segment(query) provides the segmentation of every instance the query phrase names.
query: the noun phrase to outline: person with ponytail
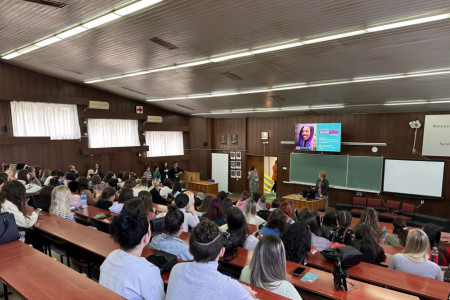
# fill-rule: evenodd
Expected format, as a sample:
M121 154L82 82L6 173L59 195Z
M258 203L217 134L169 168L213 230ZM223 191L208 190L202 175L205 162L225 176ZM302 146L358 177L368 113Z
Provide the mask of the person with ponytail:
M439 266L448 267L450 263L450 245L445 241L441 241L441 229L437 226L433 224L429 223L424 225L423 230L427 235L430 242L431 251L429 260L439 265Z
M352 217L349 211L344 210L338 212L337 217L338 226L332 231L329 237L329 240L334 243L339 243L347 245L351 245L351 244L354 239L355 238L354 233L350 228L352 220Z
M163 281L162 281L159 268L148 261L145 257L141 257L144 248L150 240L151 234L149 223L146 215L143 209L131 209L125 208L122 213L113 217L110 227L110 234L114 241L120 245L120 249L116 249L109 254L101 266L99 283L109 289L127 299L151 299L162 300L165 298Z
M148 246L151 249L157 250L161 250L172 254L185 261L189 261L193 260L193 256L189 251L189 247L184 241L179 238L180 234L182 234L184 227L184 213L178 209L176 205L168 205L168 211L164 218L163 229L163 233L153 238Z
M408 234L408 229L405 220L399 217L398 217L393 220L393 232L392 234L388 234L385 239L384 244L393 246L398 247L404 248L406 243L406 239Z
M440 268L436 263L429 261L430 253L430 243L428 237L425 232L420 229L415 229L408 232L404 253L398 253L393 255L389 264L389 268L421 276L443 281L443 275Z

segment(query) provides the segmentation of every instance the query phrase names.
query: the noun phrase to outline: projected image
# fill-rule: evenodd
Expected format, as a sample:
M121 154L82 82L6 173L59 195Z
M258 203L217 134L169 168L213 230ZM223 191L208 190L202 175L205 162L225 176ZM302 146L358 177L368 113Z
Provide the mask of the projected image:
M340 152L341 136L341 123L300 123L296 124L295 139L296 150L307 151L325 151Z

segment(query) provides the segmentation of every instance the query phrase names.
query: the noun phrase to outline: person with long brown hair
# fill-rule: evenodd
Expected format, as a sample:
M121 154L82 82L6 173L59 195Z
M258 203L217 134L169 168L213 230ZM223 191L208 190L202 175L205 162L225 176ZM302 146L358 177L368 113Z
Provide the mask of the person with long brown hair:
M383 235L383 234L378 221L378 217L375 210L371 207L367 207L362 213L360 219L360 221L356 224L354 228L356 232L357 227L362 224L366 224L370 226L372 229L374 233L374 235L378 243L380 243L382 239Z
M401 247L404 248L406 243L406 239L408 234L408 229L405 220L399 217L398 217L394 219L392 223L394 228L393 229L393 233L387 235L385 240L384 243L385 244L397 247Z
M206 212L203 216L209 219L214 222L217 226L221 226L227 223L223 211L222 199L216 197L212 199Z
M379 264L387 259L383 249L379 244L374 236L372 228L367 224L360 224L355 230L355 239L351 244L362 253L363 257L362 261L373 264Z
M334 243L341 243L349 246L354 239L354 232L350 228L352 220L352 216L350 212L345 210L342 211L339 211L337 215L337 221L338 225L331 233L329 237L329 240Z

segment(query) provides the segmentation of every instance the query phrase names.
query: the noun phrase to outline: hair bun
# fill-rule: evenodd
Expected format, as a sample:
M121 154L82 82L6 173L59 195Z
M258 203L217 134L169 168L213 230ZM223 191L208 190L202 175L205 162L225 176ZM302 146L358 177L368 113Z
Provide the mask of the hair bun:
M176 205L172 204L171 204L166 208L168 208L168 212L173 212L179 209L178 208Z

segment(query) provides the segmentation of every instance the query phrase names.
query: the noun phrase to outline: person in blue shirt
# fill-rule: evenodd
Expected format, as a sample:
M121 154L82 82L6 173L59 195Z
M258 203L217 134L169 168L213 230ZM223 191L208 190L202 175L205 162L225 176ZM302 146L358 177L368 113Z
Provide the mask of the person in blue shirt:
M159 179L160 183L161 181L161 174L159 170L159 166L155 166L154 169L154 171L152 173L153 178L155 179Z
M183 232L184 226L184 213L178 209L176 205L168 205L168 211L164 218L163 233L153 238L148 247L152 249L165 251L172 254L185 261L190 261L194 259L192 255L189 251L189 247L184 241L179 238L179 235Z
M287 225L287 218L286 214L283 210L279 209L274 209L269 215L268 220L266 224L262 229L261 233L263 236L267 233L271 233L279 237L282 232L283 232Z
M179 263L174 266L171 272L167 289L166 300L191 299L211 299L218 300L241 299L246 300L253 299L254 292L248 287L229 277L217 271L219 256L223 256L225 249L223 246L222 235L219 229L215 223L205 218L194 228L190 236L189 243L189 249L194 258L194 262L189 262Z
M165 298L163 281L162 281L159 268L155 266L145 258L141 257L143 249L150 241L151 233L149 223L146 215L143 209L126 209L119 215L115 216L112 220L110 227L110 233L112 238L120 245L120 249L117 249L111 252L100 267L100 276L99 283L104 286L127 299L153 299L162 300Z

